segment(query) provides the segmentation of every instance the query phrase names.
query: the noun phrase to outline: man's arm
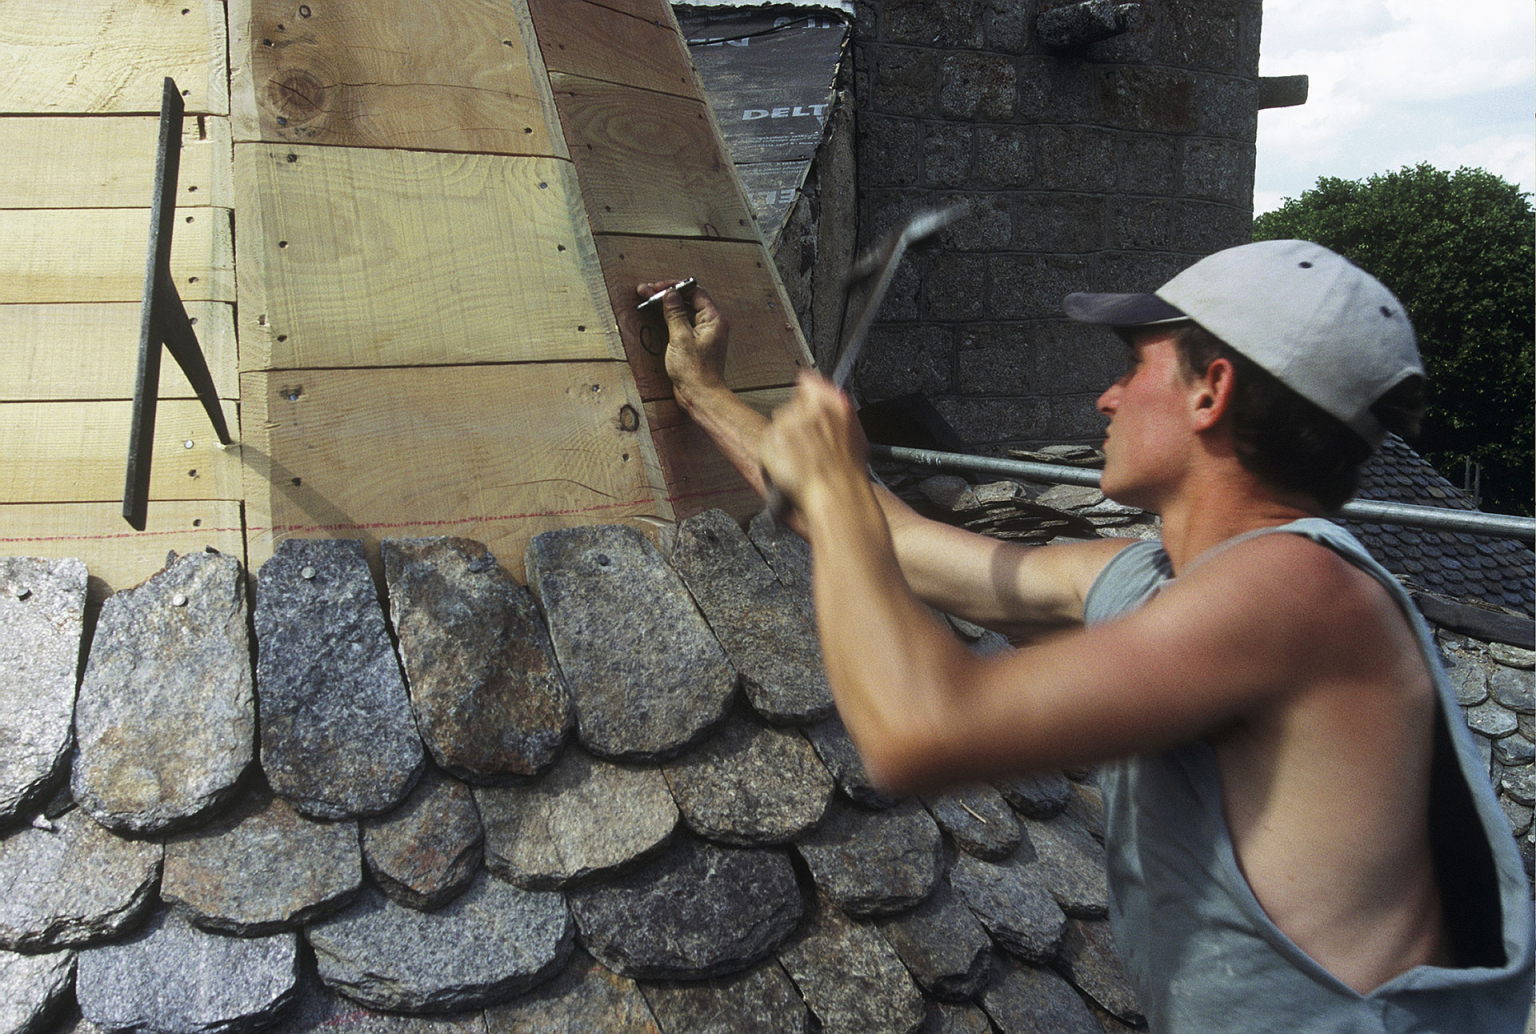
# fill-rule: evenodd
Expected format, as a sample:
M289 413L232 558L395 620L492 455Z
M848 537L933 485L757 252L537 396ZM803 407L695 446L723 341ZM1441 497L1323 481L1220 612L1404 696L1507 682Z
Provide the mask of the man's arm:
M883 488L871 486L877 505L888 526L899 569L908 587L926 604L990 628L1021 637L1081 622L1083 600L1094 578L1109 558L1130 543L1123 540L1108 540L1030 548L996 540L924 518ZM760 495L765 490L759 449L771 421L750 407L726 385L723 372L729 333L728 323L702 288L696 288L689 300L670 290L662 301L669 337L665 360L679 405L708 433L722 453ZM638 293L646 298L670 285L664 282L639 285ZM807 531L799 514L791 514L789 524L803 536Z
M761 447L765 466L803 516L812 547L814 586L824 658L838 709L874 780L898 791L955 783L1003 771L1042 770L1112 758L1194 739L1237 721L1260 722L1306 694L1359 699L1359 687L1382 680L1361 644L1381 639L1380 628L1400 618L1372 580L1323 547L1293 535L1263 536L1195 566L1131 615L1005 655L979 658L959 643L906 591L884 515L862 472L862 442L847 398L812 374L770 427Z

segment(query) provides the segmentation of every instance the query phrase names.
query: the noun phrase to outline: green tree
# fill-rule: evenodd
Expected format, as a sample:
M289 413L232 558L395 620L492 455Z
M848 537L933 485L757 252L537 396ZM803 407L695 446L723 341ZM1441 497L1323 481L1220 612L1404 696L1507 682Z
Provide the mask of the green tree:
M1536 223L1528 194L1486 170L1462 168L1452 173L1421 164L1359 181L1323 177L1314 188L1255 219L1254 239L1300 238L1318 242L1342 254L1384 282L1405 305L1415 326L1428 377L1429 404L1416 448L1452 480L1460 482L1467 458L1482 465L1483 508L1495 512L1533 513L1533 339L1536 335L1536 263L1532 250Z

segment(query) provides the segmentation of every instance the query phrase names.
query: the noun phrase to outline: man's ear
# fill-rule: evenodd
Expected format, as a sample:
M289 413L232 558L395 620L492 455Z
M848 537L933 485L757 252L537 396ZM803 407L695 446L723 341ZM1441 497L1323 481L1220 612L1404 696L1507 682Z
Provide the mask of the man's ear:
M1235 369L1229 358L1218 357L1210 363L1203 374L1197 378L1194 385L1192 413L1196 432L1206 430L1214 426L1224 418L1231 403L1235 382Z

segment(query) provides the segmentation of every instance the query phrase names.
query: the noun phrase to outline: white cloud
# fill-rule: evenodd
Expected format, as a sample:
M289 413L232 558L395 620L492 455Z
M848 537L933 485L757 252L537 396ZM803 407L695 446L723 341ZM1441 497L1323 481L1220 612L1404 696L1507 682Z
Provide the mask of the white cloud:
M1265 0L1261 75L1308 74L1310 99L1302 106L1260 112L1255 211L1264 211L1312 186L1320 176L1362 177L1426 161L1443 168L1484 167L1530 191L1536 186L1536 5L1524 0L1365 0L1342 5L1328 0Z

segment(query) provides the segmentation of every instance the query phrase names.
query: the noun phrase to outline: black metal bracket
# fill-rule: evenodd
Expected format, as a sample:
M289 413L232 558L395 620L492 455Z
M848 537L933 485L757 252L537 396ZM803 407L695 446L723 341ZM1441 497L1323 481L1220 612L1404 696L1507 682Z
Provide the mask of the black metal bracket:
M232 444L217 392L198 341L169 270L185 106L175 82L168 76L164 81L159 127L155 190L153 200L141 318L140 346L123 501L123 516L134 529L143 531L146 523L162 343L178 362L210 419L222 445Z

